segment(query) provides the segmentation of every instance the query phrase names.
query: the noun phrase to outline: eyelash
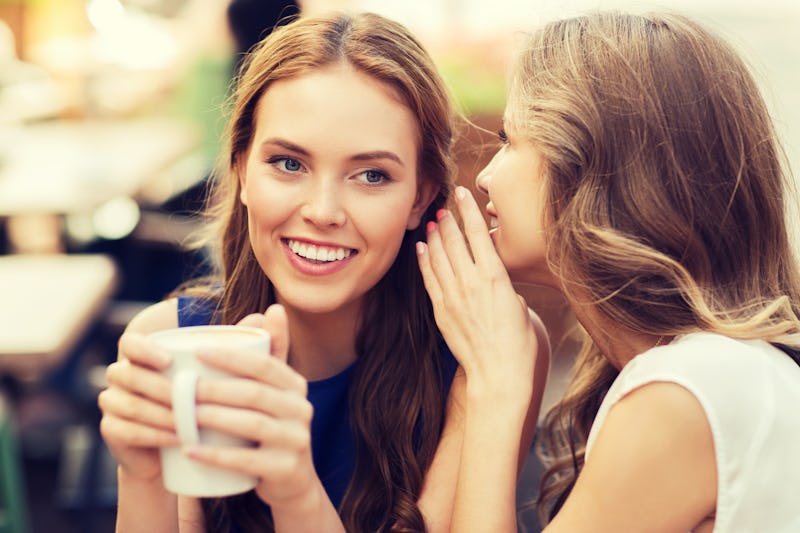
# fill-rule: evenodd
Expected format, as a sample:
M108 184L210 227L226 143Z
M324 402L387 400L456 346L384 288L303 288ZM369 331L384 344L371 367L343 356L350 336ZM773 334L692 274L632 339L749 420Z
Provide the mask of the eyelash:
M381 181L376 183L369 182L365 181L361 182L368 186L379 186L387 183L392 181L392 179L389 175L382 171L377 169L369 169L359 172L354 176L360 176L368 173L372 173L377 175L381 177Z
M267 163L271 165L276 167L280 171L286 173L293 174L303 169L303 165L296 159L292 157L286 156L274 156L267 159ZM290 170L283 168L279 168L279 163L288 161L292 161L298 164L300 168L296 170Z
M504 129L500 129L497 133L499 140L504 144L508 144L508 138L506 133Z
M287 156L274 156L267 159L267 163L275 167L283 173L294 174L301 171L304 167L297 159ZM354 175L359 176L369 173L376 174L382 178L380 182L373 183L366 181L361 182L368 186L378 186L394 180L384 171L377 169L366 169ZM296 170L290 170L279 167L280 163L288 161L292 161L298 164L300 168Z

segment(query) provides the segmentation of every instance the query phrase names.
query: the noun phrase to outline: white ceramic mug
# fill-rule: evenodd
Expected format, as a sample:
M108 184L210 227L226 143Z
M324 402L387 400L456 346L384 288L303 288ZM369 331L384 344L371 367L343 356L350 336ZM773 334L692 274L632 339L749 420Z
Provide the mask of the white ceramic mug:
M172 364L163 373L172 381L172 403L177 435L182 444L197 444L227 446L253 446L252 442L219 431L198 427L196 419L196 385L199 378L220 378L230 377L228 373L203 365L194 354L199 350L218 348L235 348L253 350L268 356L270 348L270 337L268 332L259 328L240 326L211 325L184 327L160 331L149 335L151 341L172 355ZM188 457L177 447L161 449L162 476L164 485L170 492L197 497L216 497L243 493L255 487L258 478L230 470L202 463Z

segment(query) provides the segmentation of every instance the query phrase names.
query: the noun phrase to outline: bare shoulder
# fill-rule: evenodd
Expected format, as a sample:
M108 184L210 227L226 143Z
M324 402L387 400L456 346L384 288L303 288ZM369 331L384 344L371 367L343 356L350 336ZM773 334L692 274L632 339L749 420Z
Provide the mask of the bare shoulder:
M528 312L530 317L537 337L538 345L538 352L537 357L540 358L544 357L549 361L551 354L551 347L549 335L543 322L539 315L529 307Z
M148 334L160 330L178 327L178 319L177 314L178 308L177 299L173 298L153 304L147 307L138 313L130 322L126 328L126 333L131 333Z
M678 384L666 382L654 382L635 389L610 409L573 491L549 531L689 531L704 521L715 510L717 473L712 432L703 407L691 392Z

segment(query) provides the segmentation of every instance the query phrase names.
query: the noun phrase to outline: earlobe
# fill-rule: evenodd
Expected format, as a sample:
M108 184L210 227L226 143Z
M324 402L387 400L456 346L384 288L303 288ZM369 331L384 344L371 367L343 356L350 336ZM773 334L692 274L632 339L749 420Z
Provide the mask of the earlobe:
M408 218L407 230L414 230L420 225L422 217L441 189L432 183L424 182L418 188L416 199Z

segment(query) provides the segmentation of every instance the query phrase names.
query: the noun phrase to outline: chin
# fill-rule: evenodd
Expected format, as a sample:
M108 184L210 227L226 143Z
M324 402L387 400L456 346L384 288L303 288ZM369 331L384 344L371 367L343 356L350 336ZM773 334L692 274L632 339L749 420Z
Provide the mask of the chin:
M528 266L519 268L507 265L507 270L512 283L519 284L541 286L553 288L560 290L560 284L555 278L549 270Z
M307 291L297 291L278 295L278 301L291 312L314 315L321 315L339 312L358 304L363 300L363 296L358 298L350 298L345 295L340 295L330 294L323 290L319 289L314 289Z

